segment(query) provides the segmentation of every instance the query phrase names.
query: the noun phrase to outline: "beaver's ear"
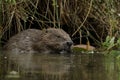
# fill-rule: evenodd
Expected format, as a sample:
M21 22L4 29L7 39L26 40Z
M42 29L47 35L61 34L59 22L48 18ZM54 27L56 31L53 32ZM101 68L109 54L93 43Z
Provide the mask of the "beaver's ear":
M45 33L50 33L54 31L50 29L45 29L45 31L44 29Z
M48 30L46 28L46 33L48 33Z
M42 32L44 33L48 33L48 30L47 29L43 29Z
M46 33L51 33L55 30L50 28L49 28L47 29L43 29L43 32Z

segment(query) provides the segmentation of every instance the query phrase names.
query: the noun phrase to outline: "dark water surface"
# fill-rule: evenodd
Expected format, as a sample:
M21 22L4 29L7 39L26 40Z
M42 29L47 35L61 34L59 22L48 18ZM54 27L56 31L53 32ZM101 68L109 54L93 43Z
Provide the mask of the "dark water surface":
M111 56L95 53L97 54L84 54L78 53L80 54L64 55L58 55L52 54L46 55L40 54L42 55L34 54L36 55L28 54L16 55L9 58L5 56L1 55L0 62L0 80L120 80L120 60L113 56Z

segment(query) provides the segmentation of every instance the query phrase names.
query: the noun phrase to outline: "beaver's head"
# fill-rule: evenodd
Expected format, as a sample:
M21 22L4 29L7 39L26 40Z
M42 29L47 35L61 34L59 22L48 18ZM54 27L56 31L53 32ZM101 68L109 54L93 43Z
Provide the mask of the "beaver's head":
M46 47L46 50L50 50L47 52L54 53L67 53L71 52L71 47L73 43L73 42L68 34L64 31L62 29L48 28L48 29L44 31L43 30L44 34L40 42L40 43L37 44L40 46L39 44L43 44L45 46L43 46L45 50Z

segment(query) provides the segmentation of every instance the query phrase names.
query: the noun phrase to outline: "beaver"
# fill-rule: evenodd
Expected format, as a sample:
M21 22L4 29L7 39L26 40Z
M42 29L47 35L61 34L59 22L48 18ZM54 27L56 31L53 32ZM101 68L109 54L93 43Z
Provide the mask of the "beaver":
M16 53L14 54L19 53L70 53L71 51L71 47L73 43L73 42L70 37L63 29L57 28L50 28L41 30L35 29L28 29L21 32L10 38L4 47L4 50L10 53Z

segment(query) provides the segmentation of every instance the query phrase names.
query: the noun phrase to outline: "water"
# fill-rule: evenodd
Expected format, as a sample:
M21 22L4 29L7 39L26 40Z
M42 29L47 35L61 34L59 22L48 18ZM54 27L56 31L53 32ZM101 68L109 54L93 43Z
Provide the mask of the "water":
M119 59L114 56L110 56L101 54L83 54L79 53L79 54L66 55L46 54L45 55L41 54L37 54L33 55L34 54L29 54L15 55L9 58L3 55L0 56L0 80L120 80L120 76L119 78L120 72L120 63Z

